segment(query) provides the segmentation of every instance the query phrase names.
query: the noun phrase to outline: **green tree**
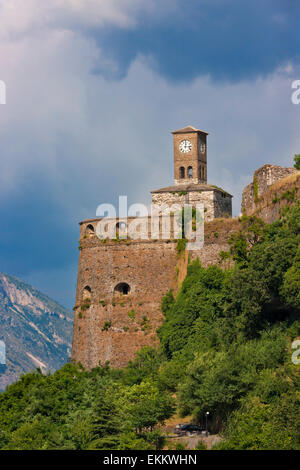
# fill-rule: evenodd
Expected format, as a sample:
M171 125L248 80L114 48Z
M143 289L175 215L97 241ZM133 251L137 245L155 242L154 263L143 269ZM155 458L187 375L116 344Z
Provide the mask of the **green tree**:
M297 168L295 169L300 170L300 154L295 154L294 159L294 168Z
M115 449L118 445L120 441L120 436L124 430L126 423L122 418L120 410L116 398L117 387L110 387L106 388L102 387L98 392L98 396L92 406L92 438L88 448L93 449L99 449L103 450L108 449Z
M292 266L288 269L284 275L284 281L281 287L280 293L283 295L288 305L300 310L300 249L299 247L294 260Z
M40 450L64 448L64 443L63 436L59 430L54 425L49 418L37 418L30 422L22 424L19 428L12 432L8 444L3 448L6 450Z
M248 216L244 215L240 218L241 228L237 233L233 233L229 238L228 242L230 247L230 252L235 262L242 266L246 266L247 264L248 256L250 252L252 247L258 242L262 234L265 225L263 221L259 218L255 216Z
M134 361L130 361L127 367L124 371L124 383L127 385L132 385L141 383L145 378L151 378L153 381L157 379L158 371L162 361L162 354L157 350L151 347L144 347L136 353Z
M159 390L155 385L149 382L140 382L142 383L128 387L124 387L120 389L118 403L125 420L127 420L131 427L140 433L145 430L149 429L152 430L156 424L163 423L165 419L171 417L174 412L175 406L174 399L168 394Z
M229 420L225 433L226 440L217 445L215 448L226 450L226 449L263 450L300 450L300 398L295 394L283 394L277 401L271 404L262 404L258 397L254 397L243 405L240 409L233 413Z

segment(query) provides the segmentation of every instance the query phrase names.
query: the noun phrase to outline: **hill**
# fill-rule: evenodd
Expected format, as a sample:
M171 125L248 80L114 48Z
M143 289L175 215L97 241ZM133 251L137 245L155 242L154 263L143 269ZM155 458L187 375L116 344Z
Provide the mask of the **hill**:
M165 320L158 331L160 345L157 349L146 347L139 351L135 360L122 370L111 369L107 364L87 372L79 365L67 364L52 375L44 376L37 372L24 376L0 395L0 449L148 449L161 448L166 443L161 431L163 422L174 414L175 406L182 417L192 416L195 423L205 424L205 414L209 411L208 430L222 436L222 440L213 448L258 450L275 449L300 449L300 366L292 360L292 344L300 335L300 225L300 204L296 202L293 207L286 207L281 211L280 219L268 225L255 216L243 216L239 221L239 228L229 239L229 259L220 256L220 265L204 267L197 260L188 264L187 275L177 295L170 291L161 302ZM203 449L203 443L199 443L197 449Z
M0 273L0 338L6 345L6 367L1 366L0 375L0 390L4 390L7 385L17 380L21 374L39 367L43 372L60 368L69 359L71 348L72 326L72 313L31 286L8 274Z

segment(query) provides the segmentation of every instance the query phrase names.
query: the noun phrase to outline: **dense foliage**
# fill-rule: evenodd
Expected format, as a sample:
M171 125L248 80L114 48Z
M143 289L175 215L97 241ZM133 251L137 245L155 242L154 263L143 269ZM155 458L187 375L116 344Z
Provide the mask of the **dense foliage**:
M176 299L169 293L163 301L162 306L166 319L159 331L161 346L168 361L158 370L159 379L166 389L176 391L182 414L193 414L196 420L203 421L206 410L210 412L212 430L222 432L226 439L218 447L226 449L300 449L300 366L292 363L291 342L300 335L300 255L299 244L300 204L292 208L287 208L277 222L266 226L256 217L241 217L241 230L229 239L231 257L235 262L234 268L222 270L215 265L205 269L197 261L189 266L188 274ZM226 257L220 256L220 264Z
M7 391L0 396L0 448L10 449L143 449L159 447L163 441L160 432L152 429L156 426L174 413L174 401L169 393L159 391L157 387L146 380L132 386L126 385L120 372L111 370L107 367L95 369L89 372L78 366L68 364L52 375L44 376L38 372L25 375L15 384L8 387Z
M166 319L158 331L160 342L160 349L143 348L123 371L112 370L108 366L87 371L80 367L68 364L52 375L44 376L38 372L25 375L0 396L0 449L135 449L160 448L163 444L162 433L157 426L174 413L174 392L181 415L192 414L197 422L203 422L206 411L210 413L209 425L212 432L219 432L224 438L217 448L224 449L300 449L300 366L292 362L291 342L300 336L300 262L299 238L300 204L284 211L280 220L268 226L255 217L242 217L239 232L230 237L230 254L220 253L220 265L203 268L197 260L189 265L187 275L176 298L170 291L162 301L162 310Z

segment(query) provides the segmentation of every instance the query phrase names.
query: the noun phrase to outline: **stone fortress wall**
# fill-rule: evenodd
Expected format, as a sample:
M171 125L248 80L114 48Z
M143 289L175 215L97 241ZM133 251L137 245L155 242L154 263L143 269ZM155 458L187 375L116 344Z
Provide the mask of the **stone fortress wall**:
M80 223L80 250L76 302L74 309L74 328L72 354L73 362L81 362L86 368L92 368L107 361L114 367L124 367L134 356L135 352L144 346L153 346L157 344L156 330L163 321L160 305L162 297L171 289L176 292L182 279L184 279L188 261L184 253L178 253L177 248L178 242L172 229L169 239L152 239L150 229L145 240L141 232L141 239L134 240L121 238L101 240L96 235L96 225L100 219L90 219ZM205 224L205 241L202 250L186 252L192 260L199 257L204 266L220 262L219 251L228 250L227 239L230 234L237 229L238 223L237 219L219 219Z
M282 167L277 165L265 164L254 172L253 181L243 190L242 199L242 212L249 213L255 211L259 199L266 190L275 183L292 174L298 173L295 168L287 167Z
M113 220L89 219L80 223L80 250L74 321L72 356L73 363L81 362L88 369L105 364L106 360L114 367L125 367L134 357L136 352L143 346L155 346L158 342L156 331L163 321L163 315L161 311L161 299L171 288L176 293L185 276L189 261L199 258L204 267L214 264L221 264L220 251L229 251L228 240L230 235L240 229L240 220L231 218L232 211L231 202L232 196L221 188L206 183L206 133L189 126L173 133L174 145L174 185L152 191L152 203L161 208L164 214L164 208L175 205L181 209L186 203L195 206L201 202L204 207L204 244L202 248L192 251L182 251L178 249L180 244L174 219L178 214L171 216L170 231L166 236L164 220L161 216L160 221L154 228L148 217L128 218L124 227L124 219ZM285 203L285 197L299 197L300 172L292 168L284 168L273 165L265 165L255 172L253 180L244 190L243 195L242 209L245 214L251 215L256 213L268 222L278 217L281 208ZM98 223L107 225L107 229L116 229L116 233L111 236L97 237ZM181 155L179 148L182 139L188 139L192 147L190 154ZM193 168L193 177L188 181L179 173L182 166ZM135 227L136 236L125 238L123 233Z

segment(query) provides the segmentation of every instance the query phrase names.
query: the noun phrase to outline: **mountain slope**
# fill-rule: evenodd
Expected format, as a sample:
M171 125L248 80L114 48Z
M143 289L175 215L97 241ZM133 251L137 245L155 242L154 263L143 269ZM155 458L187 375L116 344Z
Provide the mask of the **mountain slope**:
M58 369L67 361L71 351L72 323L73 322L72 313L31 286L10 275L0 273L0 340L4 341L6 348L6 367L0 365L0 390L4 390L7 385L13 382L23 373L39 367L44 371Z

